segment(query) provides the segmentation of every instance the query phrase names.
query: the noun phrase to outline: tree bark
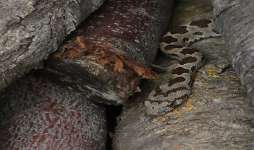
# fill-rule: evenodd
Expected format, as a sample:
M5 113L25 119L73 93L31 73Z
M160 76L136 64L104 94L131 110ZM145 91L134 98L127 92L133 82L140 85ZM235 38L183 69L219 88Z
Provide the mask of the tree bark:
M105 108L94 104L89 100L91 95L88 91L81 94L77 92L69 87L52 82L46 74L40 72L22 79L6 88L6 92L1 94L0 101L0 131L1 135L0 142L0 149L5 150L12 150L16 149L25 150L55 150L59 149L64 150L78 150L82 149L89 150L105 150L106 136L107 132L106 125L106 121Z
M124 106L123 112L119 117L113 140L113 149L116 150L230 150L250 150L254 148L254 129L253 122L254 118L253 111L254 109L248 104L239 80L234 72L230 69L224 67L231 63L227 59L227 51L222 38L217 37L203 40L197 42L191 46L203 53L207 61L203 67L201 67L195 77L192 93L187 102L167 114L156 116L149 116L146 112L144 102L153 88L155 88L162 84L168 83L171 74L165 73L160 73L158 79L145 84L141 95L137 95L130 100L128 105ZM172 25L179 25L183 23L188 23L194 19L212 16L212 7L208 0L179 0L174 15ZM156 62L160 66L169 67L169 58L160 56Z
M103 0L27 0L5 0L0 2L0 47L1 51L0 56L0 88L1 90L14 80L33 68L37 68L42 60L47 58L48 55L56 50L66 36L75 29L77 25L102 4Z
M108 0L103 7L94 14L79 30L73 37L60 48L58 52L53 55L47 63L47 70L53 72L57 77L56 79L73 86L79 90L89 90L104 99L99 102L114 104L122 104L136 91L141 78L153 78L156 76L148 67L153 61L156 55L161 35L165 32L171 13L173 0L152 0L148 1L138 0Z
M254 8L254 0L214 0L213 5L214 3L214 11L216 18L217 27L224 36L231 55L232 61L233 66L235 70L239 75L242 83L246 88L247 92L253 103L254 103L254 14L253 16Z
M233 71L227 70L223 73L217 74L220 70L219 65L225 65L225 55L223 58L223 42L212 43L208 41L201 43L195 45L203 48L204 52L212 54L212 56L205 55L209 58L208 64L200 70L195 79L192 95L184 105L165 115L153 117L146 114L144 102L152 88L157 87L160 83L167 82L168 74L161 74L159 81L155 81L153 84L149 83L146 84L142 94L130 100L132 103L124 107L123 112L119 117L113 140L113 149L116 150L227 150L231 149L236 150L252 150L254 147L253 138L254 140L254 132L253 119L254 121L253 109L248 103L239 81L236 75ZM165 64L169 61L166 59L159 60Z

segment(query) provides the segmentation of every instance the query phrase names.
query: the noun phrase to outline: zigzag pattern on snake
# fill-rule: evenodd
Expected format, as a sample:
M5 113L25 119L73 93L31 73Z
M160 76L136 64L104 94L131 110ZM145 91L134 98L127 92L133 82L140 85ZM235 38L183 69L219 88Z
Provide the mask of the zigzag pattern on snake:
M201 19L192 21L186 25L182 25L175 27L173 31L169 32L164 35L160 44L160 49L164 55L165 54L171 58L169 59L175 62L163 70L170 74L170 79L166 82L159 85L152 90L145 102L146 112L149 115L157 115L164 114L172 110L186 101L191 94L192 89L193 77L194 73L201 67L204 59L203 55L196 49L191 47L192 44L202 40L210 38L219 37L220 35L214 32L213 28L214 24L212 19L208 19L204 18L206 19Z

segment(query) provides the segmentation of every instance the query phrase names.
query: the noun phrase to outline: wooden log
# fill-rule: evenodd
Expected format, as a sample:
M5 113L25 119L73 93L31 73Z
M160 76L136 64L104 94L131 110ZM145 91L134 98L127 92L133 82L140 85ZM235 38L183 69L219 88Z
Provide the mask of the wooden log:
M150 79L155 77L155 75L148 67L153 61L157 52L160 37L164 33L171 14L172 0L151 0L147 1L139 0L108 0L101 9L94 14L84 25L82 25L78 32L74 34L72 38L63 45L47 62L47 70L52 72L56 75L58 80L70 85L79 90L88 90L103 98L100 102L114 104L120 104L126 101L129 96L136 92L140 79L145 78Z
M14 80L34 68L38 68L41 61L47 58L48 55L56 50L63 40L71 31L75 30L76 26L88 16L92 12L98 8L102 4L103 0L75 0L77 1L69 0L45 0L41 1L35 0L9 0L0 2L0 47L1 51L0 56L0 88L1 90Z
M201 51L207 60L205 65L199 70L195 77L192 93L187 102L171 112L157 116L151 116L147 114L144 104L151 90L157 87L163 83L168 83L171 76L168 72L160 73L158 80L144 84L144 90L141 94L134 97L129 101L133 102L124 106L122 114L118 117L118 121L113 140L113 149L116 150L226 150L230 149L239 150L246 150L253 149L254 129L253 123L254 117L253 112L253 108L248 104L239 80L234 72L230 69L224 68L230 63L227 59L226 51L223 39L218 37L214 38L201 40L190 46ZM172 25L177 25L188 22L194 19L212 16L212 8L209 1L199 0L192 1L188 0L179 0L175 11ZM156 63L160 66L169 67L169 58L160 56Z
M239 75L241 79L242 84L247 88L247 92L254 105L254 14L253 16L254 8L254 1L250 0L216 0L213 2L214 6L214 11L216 18L217 28L221 31L224 36L231 55L232 63L235 70Z
M12 150L16 149L29 150L78 150L82 149L89 150L105 150L106 136L107 133L106 128L106 123L105 108L94 104L89 99L90 93L83 93L83 95L77 92L71 88L66 86L58 85L45 77L43 73L43 78L39 75L34 74L20 80L16 83L7 88L6 92L1 94L0 101L0 132L1 136L0 141L0 149L5 150Z
M233 150L253 149L254 130L253 121L254 120L253 109L246 100L245 95L236 74L231 70L227 70L222 73L217 74L220 70L219 65L225 65L226 60L224 49L223 41L218 40L214 43L215 39L195 45L203 49L206 54L211 54L205 58L209 58L208 64L200 70L195 79L193 93L186 103L173 111L165 115L160 115L155 117L147 115L144 103L152 89L163 83L168 81L169 74L160 74L160 79L153 83L149 83L145 84L143 93L129 100L133 103L125 105L122 114L118 117L118 121L113 140L113 150L188 150L222 150L235 149ZM159 65L165 66L169 60L161 58Z

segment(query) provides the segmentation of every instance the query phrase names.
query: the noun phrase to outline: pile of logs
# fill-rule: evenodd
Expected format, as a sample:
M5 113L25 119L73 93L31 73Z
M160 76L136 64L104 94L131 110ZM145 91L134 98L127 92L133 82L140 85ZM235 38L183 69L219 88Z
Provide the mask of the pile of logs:
M25 0L21 3L17 1L0 2L0 10L1 14L8 12L11 16L5 17L1 15L1 26L0 30L3 35L0 39L1 57L1 79L0 86L3 90L0 100L1 132L0 145L1 149L57 149L72 150L79 149L94 150L105 149L106 133L105 103L117 105L122 104L134 93L138 91L140 79L151 79L157 76L149 67L156 55L160 38L165 31L168 24L172 8L173 0L151 0L147 1L139 0L109 0L76 30L72 33L66 41L57 49L66 35L73 31L81 21L102 4L103 0L59 1L51 1L47 3L45 1ZM36 69L47 56L54 51L41 70L31 74L26 77L20 78L25 73L32 69ZM11 82L20 77L16 82Z
M0 2L0 69L0 88L1 92L0 99L0 149L9 150L17 149L24 150L54 150L58 149L65 150L105 150L108 136L106 110L106 105L124 105L135 93L140 91L139 87L141 79L154 79L158 77L156 73L151 70L151 65L156 57L160 39L167 29L172 12L174 0L106 0L53 0L49 1L29 0L11 0ZM253 99L254 95L254 60L253 48L254 38L253 20L254 2L250 0L213 0L218 28L223 34L230 49L234 68L240 76L242 82L247 88L249 96ZM153 137L151 142L158 142L159 137ZM144 145L150 141L143 140ZM135 109L142 106L138 105Z

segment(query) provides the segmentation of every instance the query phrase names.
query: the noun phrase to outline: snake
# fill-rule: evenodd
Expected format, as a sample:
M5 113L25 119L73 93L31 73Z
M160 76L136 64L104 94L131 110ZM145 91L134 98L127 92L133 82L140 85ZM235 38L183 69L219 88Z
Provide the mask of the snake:
M194 80L194 76L199 69L205 62L205 58L198 48L193 48L193 44L206 39L218 37L221 36L214 29L214 22L212 18L200 18L202 19L193 20L185 24L181 24L176 26L170 31L165 34L162 38L160 45L160 51L169 58L169 61L173 62L168 66L162 68L168 75L169 73L169 78L164 81L153 88L144 102L145 107L147 115L161 115L170 112L187 101L187 100L192 93L192 87Z

